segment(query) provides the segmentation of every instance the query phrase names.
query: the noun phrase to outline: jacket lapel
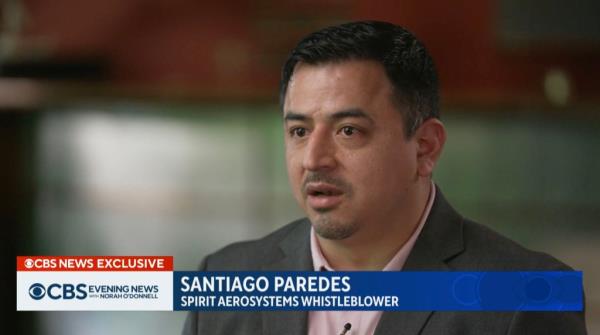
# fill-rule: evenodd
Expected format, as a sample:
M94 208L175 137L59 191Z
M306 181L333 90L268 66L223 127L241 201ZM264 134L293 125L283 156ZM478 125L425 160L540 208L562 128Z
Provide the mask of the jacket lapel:
M436 184L436 198L422 231L406 261L403 271L441 271L450 270L446 261L463 251L464 247L463 243L462 218L450 205L443 196ZM389 335L393 334L412 335L419 334L434 312L430 311L421 311L417 312L384 312L375 331L375 335Z
M303 223L299 225L284 238L280 244L280 254L276 257L274 261L264 266L262 270L267 271L313 271L313 266L310 251L310 222L305 218ZM308 330L307 324L308 320L308 311L279 311L277 312L262 312L263 328L263 334L268 335L279 335L283 334L298 335L303 335L307 334Z

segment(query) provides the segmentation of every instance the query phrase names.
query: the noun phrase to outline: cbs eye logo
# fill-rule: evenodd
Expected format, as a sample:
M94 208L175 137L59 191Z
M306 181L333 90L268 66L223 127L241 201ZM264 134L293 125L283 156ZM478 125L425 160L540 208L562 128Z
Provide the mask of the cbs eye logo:
M29 288L29 294L32 299L36 300L40 300L46 296L53 300L62 299L66 300L77 299L81 300L87 298L87 294L86 289L87 285L82 283L76 285L67 283L64 284L54 283L51 284L46 287L39 283L33 283Z
M30 286L29 290L29 294L31 298L35 300L39 300L43 298L44 297L46 293L46 289L45 288L42 284L38 283L35 283Z
M34 265L34 261L31 259L26 259L24 263L25 267L29 269L33 267Z

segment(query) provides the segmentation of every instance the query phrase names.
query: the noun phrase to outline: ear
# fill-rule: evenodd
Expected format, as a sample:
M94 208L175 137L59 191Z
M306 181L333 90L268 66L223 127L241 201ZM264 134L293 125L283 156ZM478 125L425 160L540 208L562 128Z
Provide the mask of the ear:
M430 177L443 149L446 139L446 133L444 125L439 119L432 118L425 121L417 130L414 135L417 142L417 172L420 177Z

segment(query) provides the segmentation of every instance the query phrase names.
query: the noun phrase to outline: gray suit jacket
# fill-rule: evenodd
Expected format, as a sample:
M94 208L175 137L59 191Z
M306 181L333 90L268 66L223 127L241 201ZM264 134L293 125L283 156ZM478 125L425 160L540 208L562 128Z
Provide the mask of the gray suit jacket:
M405 270L571 270L567 266L549 255L528 250L514 242L483 226L461 217L449 204L438 189L436 198L427 221L404 266ZM445 334L586 334L584 312L428 312L384 312L375 331L375 335L400 334L406 335ZM236 243L206 257L200 267L200 271L211 271L230 270L234 271L257 270L283 271L288 270L302 270L309 271L313 269L309 243L310 222L305 218L290 224L259 240ZM307 312L303 311L272 312L206 312L189 314L183 330L183 335L202 334L254 334L277 335L286 334L299 335L307 333Z

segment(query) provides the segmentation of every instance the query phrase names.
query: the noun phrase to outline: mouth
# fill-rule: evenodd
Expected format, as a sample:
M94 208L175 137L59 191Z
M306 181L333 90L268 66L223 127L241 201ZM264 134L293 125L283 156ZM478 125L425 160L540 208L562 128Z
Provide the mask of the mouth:
M332 209L339 205L343 199L344 191L337 187L333 185L324 183L312 183L307 185L306 190L305 188L307 199L308 205L315 210L322 211Z

